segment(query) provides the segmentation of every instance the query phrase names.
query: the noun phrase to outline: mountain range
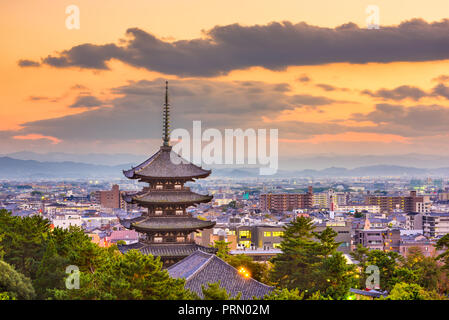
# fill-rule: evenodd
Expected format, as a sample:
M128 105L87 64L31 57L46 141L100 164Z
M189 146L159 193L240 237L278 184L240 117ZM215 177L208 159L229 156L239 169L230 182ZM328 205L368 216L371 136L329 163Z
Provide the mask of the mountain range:
M0 179L47 179L70 178L76 179L83 178L87 179L100 178L124 178L122 174L122 170L130 168L138 162L115 165L97 164L69 161L47 161L25 160L8 157L0 157ZM259 176L259 168L213 168L212 177L218 177L240 178L251 177L269 178L290 177L333 177L390 176L407 176L411 177L428 176L449 176L449 167L431 168L421 168L392 165L375 165L371 166L363 166L351 169L340 167L331 167L319 170L310 169L300 170L278 170L277 174L273 176Z

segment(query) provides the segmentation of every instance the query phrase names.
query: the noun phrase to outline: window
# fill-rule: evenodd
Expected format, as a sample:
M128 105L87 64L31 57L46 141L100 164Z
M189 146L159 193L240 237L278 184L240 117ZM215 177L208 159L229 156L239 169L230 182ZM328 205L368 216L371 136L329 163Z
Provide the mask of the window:
M157 186L156 184L156 189L159 190L163 189L163 185L162 184L158 184Z
M235 230L228 230L227 233L227 235L235 235Z
M157 243L161 243L162 241L162 237L154 237L154 242Z
M156 210L155 213L155 215L162 215L163 211L161 210Z
M240 231L239 234L240 238L251 238L251 232L248 230L242 230L244 231Z
M264 237L271 237L271 232L267 231L264 232Z
M284 232L282 231L273 231L273 237L279 237L284 235Z
M183 215L184 211L183 213L183 210L176 210L176 215Z
M183 237L177 237L176 240L178 242L185 242L185 238Z
M273 243L273 248L280 248L280 245L282 244L278 243Z
M251 246L251 241L240 241L239 244L247 248L250 248Z

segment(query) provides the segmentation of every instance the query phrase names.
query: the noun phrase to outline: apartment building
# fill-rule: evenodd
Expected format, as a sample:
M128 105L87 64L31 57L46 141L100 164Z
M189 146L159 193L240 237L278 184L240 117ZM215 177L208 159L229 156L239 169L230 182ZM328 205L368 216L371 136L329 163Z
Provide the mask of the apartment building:
M293 211L294 209L298 209L311 208L313 203L313 190L310 186L307 193L295 193L263 194L260 195L260 209L265 212L269 211L274 212L278 212Z
M390 213L396 210L401 210L404 212L416 212L418 208L421 210L426 210L431 208L424 205L425 200L423 196L417 196L416 191L411 191L409 196L391 196L367 195L365 199L365 205L377 205L380 207L381 213ZM419 202L422 205L418 205Z

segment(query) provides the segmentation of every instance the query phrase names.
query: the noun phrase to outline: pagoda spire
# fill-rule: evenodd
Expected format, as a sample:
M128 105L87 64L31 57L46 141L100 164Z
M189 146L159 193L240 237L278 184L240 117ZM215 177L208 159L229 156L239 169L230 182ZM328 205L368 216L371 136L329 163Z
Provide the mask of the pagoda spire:
M170 135L170 131L169 126L170 128L169 121L169 113L168 92L168 81L166 81L165 94L165 99L163 115L163 146L169 146Z

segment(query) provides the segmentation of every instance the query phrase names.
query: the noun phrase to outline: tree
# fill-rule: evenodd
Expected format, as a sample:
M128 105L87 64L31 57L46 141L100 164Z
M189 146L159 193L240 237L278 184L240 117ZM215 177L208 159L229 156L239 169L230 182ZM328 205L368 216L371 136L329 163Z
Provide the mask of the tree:
M109 250L105 248L101 248L106 254L105 258L101 265L92 269L88 269L80 272L80 288L76 290L60 289L53 290L53 296L55 299L108 300L152 300L191 299L193 296L188 290L184 289L185 279L174 279L170 277L167 271L162 269L162 263L159 257L157 259L151 255L144 255L136 250L131 250L122 255L117 249Z
M304 300L304 293L300 293L298 288L297 288L290 290L285 288L283 289L276 289L271 292L263 297L263 300Z
M14 266L17 271L32 279L35 277L39 262L42 258L43 254L43 244L50 231L50 222L38 216L28 217L13 217L10 212L4 210L0 210L0 233L2 237L0 240L0 246L3 246L4 254L3 259L8 263Z
M231 297L225 288L221 288L220 285L220 281L219 281L215 283L208 283L207 289L203 284L202 287L202 292L204 297L203 300L240 300L241 296L241 292L238 293L235 297Z
M438 240L436 244L436 249L439 250L445 250L436 258L439 260L443 262L444 264L444 268L448 270L449 270L449 233L448 233Z
M410 247L408 256L403 261L400 267L396 269L393 281L397 283L400 282L415 283L427 290L436 290L440 289L440 282L443 270L434 258L424 256L420 247Z
M445 298L440 296L434 292L427 291L423 288L417 284L411 283L413 284L403 283L397 283L393 288L388 296L383 299L388 300L440 300Z
M30 280L22 274L18 272L10 265L3 261L0 261L0 291L1 299L33 299L35 296L35 292Z
M349 288L356 283L356 273L354 267L346 265L346 260L342 254L336 251L339 244L335 240L337 233L330 228L326 228L322 233L313 232L315 228L310 218L300 217L294 220L285 227L283 239L280 245L282 252L272 259L273 266L271 274L271 280L281 288L286 288L291 290L297 288L304 293L305 298L309 298L317 292L322 292L324 296L328 296L333 299L343 299L349 292Z

